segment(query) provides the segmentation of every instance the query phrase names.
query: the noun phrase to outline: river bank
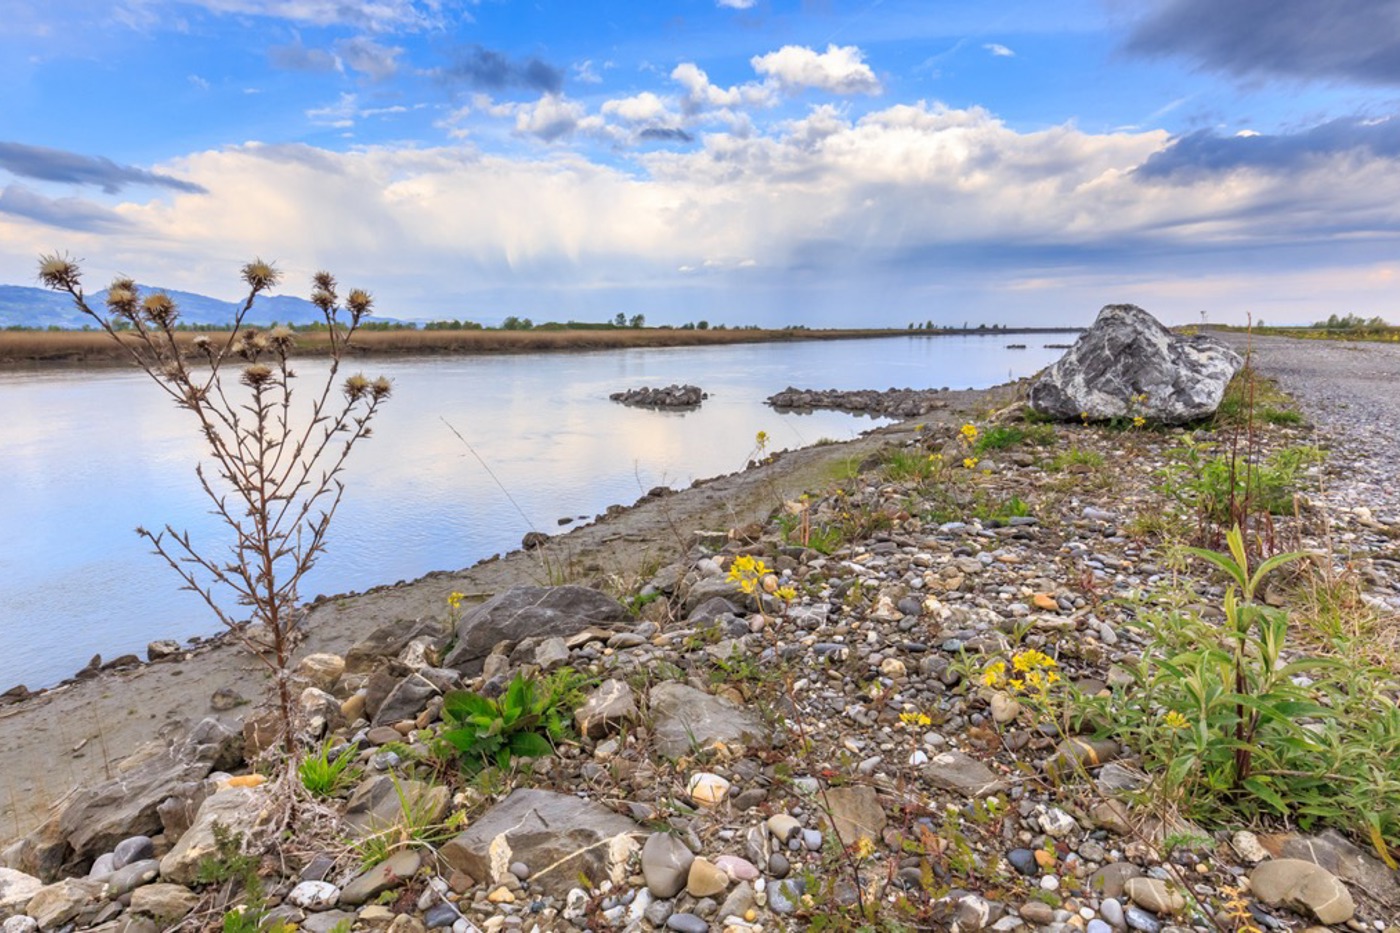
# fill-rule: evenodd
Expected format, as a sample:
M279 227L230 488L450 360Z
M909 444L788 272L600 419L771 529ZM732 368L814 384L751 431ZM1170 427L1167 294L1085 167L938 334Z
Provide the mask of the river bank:
M1062 338L1077 335L1079 329L1071 328L927 331L898 329L719 328L705 329L655 328L621 328L577 329L544 327L528 330L420 330L406 329L358 331L349 357L363 360L391 356L438 356L717 346L743 344L887 338L899 336L930 337L1043 334ZM0 330L0 367L130 364L130 356L99 331L42 331ZM299 331L294 355L312 357L325 355L327 338L323 331ZM193 340L201 335L215 341L228 336L224 331L179 331L175 338L186 351L193 353Z

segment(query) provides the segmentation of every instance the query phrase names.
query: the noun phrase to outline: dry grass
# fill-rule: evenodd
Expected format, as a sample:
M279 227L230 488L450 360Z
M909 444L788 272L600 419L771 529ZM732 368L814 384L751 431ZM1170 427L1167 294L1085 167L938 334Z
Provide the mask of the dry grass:
M785 342L896 336L908 333L903 330L850 329L844 330L684 330L647 328L608 330L461 331L433 330L359 331L351 349L352 355L434 355L571 351L637 348L724 345L767 342ZM105 333L78 331L0 331L0 364L56 362L93 363L130 361ZM327 342L325 333L308 332L297 334L297 354L324 354ZM189 350L196 333L183 331L176 336L185 352ZM226 335L207 333L215 341Z

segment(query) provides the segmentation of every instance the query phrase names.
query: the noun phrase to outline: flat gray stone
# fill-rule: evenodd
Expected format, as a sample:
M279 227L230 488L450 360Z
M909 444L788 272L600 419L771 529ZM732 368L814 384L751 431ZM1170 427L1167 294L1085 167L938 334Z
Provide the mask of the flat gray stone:
M345 906L358 906L386 891L400 886L418 872L421 865L421 856L417 850L405 849L396 852L383 862L371 867L349 882L341 891L339 903Z
M165 880L179 884L194 883L200 861L217 853L214 832L215 822L233 833L244 835L245 841L253 832L262 813L262 801L257 789L236 787L222 790L206 799L201 805L194 822L176 845L161 860L161 875Z
M614 845L616 836L640 835L641 829L635 822L591 801L538 789L518 789L483 814L462 833L442 847L439 854L448 864L480 882L499 882L514 862L523 862L530 870L530 885L561 898L579 884L580 874L596 885L609 876L613 857L625 859L632 849Z
M132 891L136 888L154 882L160 875L160 861L152 858L134 862L114 872L107 880L107 897L115 899Z
M1336 830L1329 829L1315 835L1289 837L1282 843L1282 857L1301 859L1315 863L1331 872L1344 882L1358 886L1370 896L1391 907L1400 907L1400 874L1389 869L1370 853L1357 847Z
M448 789L444 786L400 778L396 779L385 773L367 778L358 785L347 802L343 822L350 834L360 838L402 825L406 820L405 807L430 822L436 822L445 814L449 801Z
M444 661L444 665L471 676L479 673L485 658L496 644L502 641L517 642L528 636L543 638L554 636L566 637L591 626L603 626L627 620L627 610L616 600L594 589L575 585L554 587L517 586L510 588L465 614L455 627L456 643Z
M1249 875L1251 892L1261 901L1272 906L1281 905L1289 907L1304 916L1328 925L1344 923L1355 915L1354 902L1346 886L1327 870L1311 862L1299 859L1278 859L1264 862L1254 868Z
M678 758L719 745L756 747L769 744L769 732L760 719L752 712L726 699L708 694L687 685L667 681L652 688L649 695L650 712L653 720L653 736L658 752L670 758Z
M0 867L0 920L7 919L14 915L24 913L30 900L44 885L40 879L11 868Z
M137 888L131 895L130 911L135 914L143 914L164 923L172 923L185 917L199 904L200 897L197 893L181 885L170 883L156 883Z
M101 896L105 884L82 879L65 879L53 884L45 886L33 894L28 903L26 913L38 922L42 929L55 929L75 919L87 908L95 907Z
M824 802L831 808L830 821L842 845L851 846L862 839L879 840L887 822L887 817L874 788L867 785L854 785L827 789Z
M974 798L987 796L1005 790L1006 784L981 762L960 752L949 750L933 756L924 767L922 773L924 779L937 788L950 791Z
M603 738L625 725L636 721L638 714L634 693L629 685L622 681L611 679L605 681L592 691L581 707L575 711L575 720L580 733L594 740Z
M676 896L686 887L689 871L695 857L692 851L677 837L669 833L659 832L650 835L643 846L641 856L641 865L647 888L653 896L664 899Z

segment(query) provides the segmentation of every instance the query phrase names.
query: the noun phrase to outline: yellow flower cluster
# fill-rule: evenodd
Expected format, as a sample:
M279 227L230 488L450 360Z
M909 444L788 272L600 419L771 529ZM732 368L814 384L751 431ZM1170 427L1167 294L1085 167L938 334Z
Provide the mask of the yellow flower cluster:
M995 688L1008 687L1018 692L1046 694L1051 686L1061 680L1055 659L1035 649L1029 649L1015 655L1012 660L1012 671L1019 676L1008 676L1007 663L1001 660L995 661L985 669L982 680L984 685Z
M970 470L975 468L979 461L977 457L968 457L963 459L963 465L965 468Z
M763 577L770 571L762 560L748 555L739 555L731 564L727 577L730 582L737 584L741 591L748 595L754 594L758 588Z
M901 713L900 718L901 722L907 726L914 727L927 727L932 724L932 720L926 713L911 711Z
M876 853L875 845L872 839L867 836L861 836L854 846L853 853L855 857L860 860L865 860L870 858Z
M1175 730L1179 730L1188 728L1190 724L1188 719L1181 713L1175 710L1168 711L1163 720L1165 725L1169 728Z
M465 597L463 593L454 591L448 595L447 602L450 609L454 612L460 611L462 602Z

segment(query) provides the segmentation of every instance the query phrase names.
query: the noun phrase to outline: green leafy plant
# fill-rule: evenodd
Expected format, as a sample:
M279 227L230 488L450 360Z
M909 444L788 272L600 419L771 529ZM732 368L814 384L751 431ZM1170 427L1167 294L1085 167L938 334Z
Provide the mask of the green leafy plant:
M1152 789L1197 819L1230 823L1274 817L1294 821L1305 829L1319 823L1335 824L1369 841L1384 860L1391 861L1390 847L1400 841L1400 711L1392 697L1397 685L1384 671L1353 661L1313 657L1290 658L1288 613L1259 602L1259 592L1268 575L1306 555L1286 552L1252 566L1238 526L1227 533L1228 554L1193 548L1187 551L1221 570L1229 580L1223 599L1225 625L1218 629L1194 616L1176 613L1159 620L1144 620L1154 640L1151 649L1130 671L1134 682L1106 698L1075 698L1081 714L1144 755L1144 769L1157 776Z
M360 779L363 773L362 769L354 767L358 749L352 744L345 747L337 755L332 755L333 744L328 740L315 751L306 754L298 765L298 774L305 789L314 796L322 798L334 796Z
M475 771L492 764L505 769L513 758L542 757L553 753L554 743L566 737L570 731L560 692L549 688L541 689L535 680L517 674L499 700L468 691L454 691L445 695L442 715L447 726L439 736L439 741L456 750L466 768Z

